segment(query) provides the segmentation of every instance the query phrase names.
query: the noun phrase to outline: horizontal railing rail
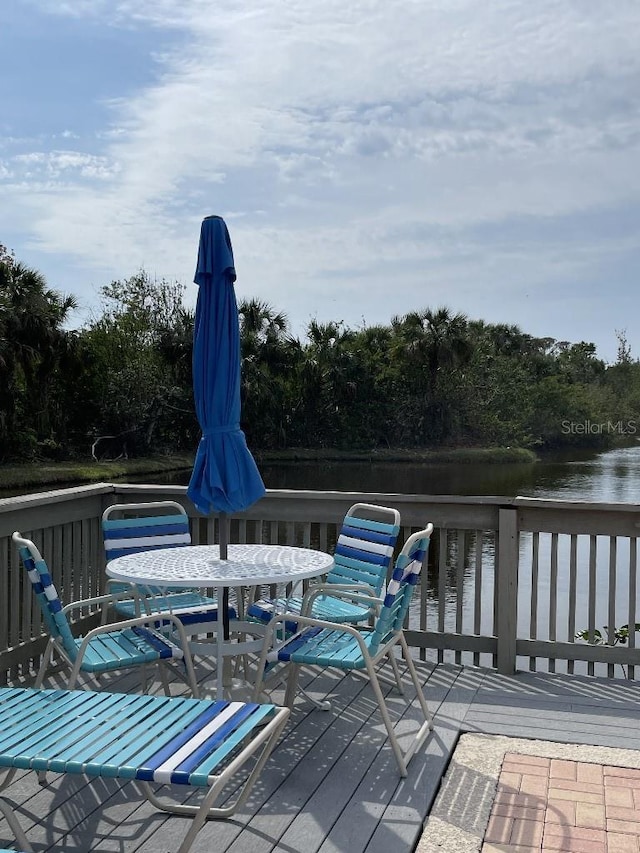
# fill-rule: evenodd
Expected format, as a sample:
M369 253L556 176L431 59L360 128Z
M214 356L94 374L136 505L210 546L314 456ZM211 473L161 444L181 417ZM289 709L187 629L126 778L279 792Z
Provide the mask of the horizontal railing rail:
M331 551L345 511L356 500L395 506L402 515L402 539L431 520L435 529L427 566L407 626L407 639L423 658L493 667L506 674L518 669L576 672L633 678L640 659L635 636L637 613L637 537L640 530L640 506L624 504L602 504L515 498L269 490L263 499L231 519L231 541L294 544ZM218 518L201 516L186 497L186 487L103 483L0 500L0 682L29 678L44 648L44 629L10 538L15 529L33 539L46 557L63 600L70 601L92 596L104 591L105 563L100 526L102 511L112 503L168 499L181 501L190 515L194 543L217 542ZM628 641L622 646L614 631L624 625L631 626ZM580 631L587 631L592 643L576 639ZM95 617L87 612L82 619L90 621Z

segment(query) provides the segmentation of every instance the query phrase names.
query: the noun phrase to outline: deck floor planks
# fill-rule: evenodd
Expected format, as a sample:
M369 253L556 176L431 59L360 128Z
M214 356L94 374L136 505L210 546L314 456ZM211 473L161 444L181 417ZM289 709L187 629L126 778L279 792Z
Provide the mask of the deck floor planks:
M421 753L415 756L409 766L409 776L400 782L369 843L365 849L367 853L384 853L390 849L412 850L420 837L425 817L438 790L458 738L461 724L482 680L483 676L474 670L465 670L455 664L447 668L436 668L435 678L449 677L451 681L446 686L445 694L434 710L434 729ZM426 696L431 698L431 678L427 684Z
M386 740L376 728L376 706L364 680L348 677L333 682L340 687L330 696L332 708L328 711L321 711L313 707L302 696L297 702L295 708L305 715L304 727L322 725L324 730L302 763L297 766L292 777L283 786L282 793L289 798L303 791L309 794L304 805L294 814L280 840L283 850L298 850L311 853L319 848L344 807L344 802L358 785L378 751L383 747ZM351 698L345 705L343 694ZM296 740L296 733L292 732L292 739Z
M424 817L422 810L431 778L439 772L439 760L443 749L437 742L437 736L432 734L421 751L414 758L409 767L409 775L406 780L396 779L397 784L390 784L396 765L388 742L375 756L370 768L346 803L339 818L321 847L319 853L333 853L337 851L366 850L381 843L383 850L412 849L412 841L421 830ZM453 669L445 674L421 665L418 670L432 714L437 715L459 673ZM420 717L418 710L410 714L413 731ZM381 821L386 828L380 833Z
M485 679L474 704L465 721L467 730L531 738L635 749L640 748L640 687L636 684L597 678L524 673L510 679L491 673Z
M312 815L322 814L324 822L328 828L324 833L319 848L305 846L305 839L309 838L309 812L298 815L289 832L282 839L286 848L305 850L346 849L356 851L364 850L368 838L374 831L391 798L396 786L389 786L389 774L395 772L396 764L379 711L370 691L366 689L358 698L358 705L362 707L363 724L327 777L326 784L319 788L313 798L310 811ZM417 712L406 714L407 702L385 686L383 692L393 697L389 703L390 715L394 721L400 720L396 728L400 733L405 726L411 731L416 731L419 724ZM334 838L338 839L338 846L332 846ZM345 811L349 811L349 817L344 821ZM356 814L352 814L354 802ZM407 696L412 695L407 687Z
M310 705L305 699L299 699L292 714L292 720L270 764L263 772L262 776L279 768L284 755L287 769L277 790L273 791L266 808L262 808L251 817L242 833L228 849L230 853L271 851L279 845L284 850L300 850L309 853L318 846L326 833L324 822L326 814L314 810L314 796L326 783L327 777L363 724L356 700L363 691L365 684L351 679L343 684L339 695L332 697L332 710L324 712ZM291 831L291 826L300 815L305 815L308 822L308 831L300 848L284 840ZM223 836L217 832L216 843L222 842Z
M450 664L418 665L437 728L410 765L408 778L401 781L376 708L365 681L349 677L340 682L326 674L314 679L305 674L304 685L318 698L328 691L333 705L327 713L315 709L303 695L299 698L283 738L267 764L248 802L234 820L209 822L198 835L192 853L339 853L411 853L461 732L470 731L640 750L640 684L602 678L524 673L509 677L487 670ZM141 796L135 784L50 774L50 783L42 789L34 773L20 773L7 792L37 853L69 851L111 853L163 853L175 849L187 830L186 819L159 813ZM125 692L139 689L135 677L105 678L102 686ZM11 841L5 821L0 818L0 845ZM402 715L403 701L391 698L392 716ZM210 677L211 671L198 667L199 680ZM283 691L278 688L272 699L281 701Z

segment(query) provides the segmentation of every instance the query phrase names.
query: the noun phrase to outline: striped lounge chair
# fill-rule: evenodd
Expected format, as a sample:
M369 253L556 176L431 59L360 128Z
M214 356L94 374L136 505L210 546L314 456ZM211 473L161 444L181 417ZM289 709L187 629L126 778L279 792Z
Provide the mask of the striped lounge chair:
M290 614L303 614L340 623L359 623L367 620L372 616L392 565L394 551L400 530L400 514L396 509L364 503L356 503L347 511L337 541L334 554L334 565L323 583L314 584L304 596L276 599L262 598L250 605L247 612L251 618L268 623L277 611L285 610ZM289 633L296 630L296 621L291 617L286 627ZM353 597L348 597L347 592L353 592Z
M410 535L398 557L381 606L372 626L355 626L325 621L302 615L298 616L299 631L291 637L281 641L282 629L277 627L292 617L286 613L275 616L267 630L258 669L254 696L260 696L265 677L274 678L273 669L285 667L288 672L288 680L284 703L290 707L295 703L299 666L337 669L346 672L358 672L369 679L402 777L407 775L407 765L432 728L431 718L403 632L403 626L414 588L418 581L427 553L433 525L429 524L426 528ZM385 661L390 663L399 693L404 693L395 656L396 646L399 646L415 690L424 720L408 748L403 752L396 736L380 685L380 677L376 670L379 664Z
M199 695L191 657L184 628L181 622L168 613L162 618L173 625L172 637L178 637L178 642L171 641L159 631L148 615L93 628L84 637L75 637L67 616L75 610L95 609L113 604L114 595L102 595L63 606L47 565L33 542L14 531L13 538L42 614L49 638L35 682L36 688L41 686L54 652L71 668L67 687L74 687L80 674L98 676L107 672L129 668L139 668L145 689L145 667L149 664L156 664L161 667L178 662L177 672L181 678L185 677L194 696ZM168 692L165 670L161 669L165 688Z
M290 710L272 705L235 702L217 702L191 698L120 694L104 692L0 687L0 771L7 771L0 781L0 814L4 815L22 851L33 851L12 806L1 796L19 770L34 770L40 775L48 772L135 781L151 803L163 811L193 817L177 853L187 853L206 819L228 818L244 803L285 725ZM238 785L231 801L216 805L220 793L239 770ZM203 793L197 804L176 802L171 796L190 788Z

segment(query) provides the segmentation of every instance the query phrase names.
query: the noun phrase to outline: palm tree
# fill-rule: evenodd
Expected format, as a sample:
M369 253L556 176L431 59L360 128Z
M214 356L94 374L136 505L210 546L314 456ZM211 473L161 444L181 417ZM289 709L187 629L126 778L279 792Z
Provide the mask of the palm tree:
M469 325L466 316L461 313L453 314L446 306L434 310L428 309L392 319L394 341L391 346L394 360L404 373L409 395L413 398L408 404L408 410L414 423L414 435L422 441L442 440L446 438L447 396L452 387L454 372L467 363L473 351L473 346L469 336Z
M293 413L296 405L295 379L301 355L300 342L289 333L287 315L276 311L266 302L254 298L239 302L238 308L240 327L242 363L242 381L241 385L243 426L250 444L256 447L278 447L286 445L289 440Z
M76 299L48 288L42 274L16 261L5 253L0 258L0 379L6 392L0 405L0 432L3 436L5 447L19 444L26 439L31 447L36 440L51 437L53 415L52 400L59 386L56 369L69 344L69 335L62 327L70 311L76 307Z
M419 312L411 312L400 319L396 318L392 321L392 327L398 339L398 344L404 349L410 360L426 369L430 382L431 389L435 388L440 370L457 367L467 362L473 349L469 336L468 321L465 315L461 313L452 314L447 307L441 307L433 311L429 309Z

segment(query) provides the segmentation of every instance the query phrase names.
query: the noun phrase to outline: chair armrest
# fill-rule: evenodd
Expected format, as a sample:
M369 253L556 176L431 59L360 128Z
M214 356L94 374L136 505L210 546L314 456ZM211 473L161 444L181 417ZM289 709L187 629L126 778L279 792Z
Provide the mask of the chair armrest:
M108 603L119 600L126 600L131 598L131 591L122 591L118 593L107 593L94 597L73 602L63 606L62 611L65 614L74 610L95 605Z
M375 597L375 593L369 585L364 583L321 583L315 584L306 591L305 597L314 595L321 591L331 593L338 591L347 591L352 590Z
M114 578L108 577L105 584L105 588L108 589L113 585L120 585L128 588L131 592L135 592L137 590L137 586L133 582L122 580L118 580Z
M159 618L158 614L151 615L147 614L125 620L116 622L105 625L101 625L89 630L83 639L83 643L90 638L99 634L122 630L140 625L150 625L155 631ZM161 615L161 622L171 622L175 627L181 639L186 643L187 639L183 624L177 617L168 612Z
M362 640L361 632L357 627L344 623L336 623L307 616L291 613L284 612L274 616L268 624L266 629L263 649L268 646L268 640L273 648L277 648L273 643L273 638L278 623L286 623L286 621L297 621L298 626L314 627L314 626L349 634L357 638L362 648L366 650L366 646ZM294 638L288 637L279 646L289 642ZM302 632L297 631L294 637Z
M83 638L78 649L78 656L72 672L80 668L81 662L92 639L100 634L123 630L140 625L148 625L156 631L157 615L153 617L146 615L114 623L100 625L90 630ZM170 613L162 614L162 621L171 623L179 637L179 644L182 650L186 667L191 676L193 685L192 690L194 697L198 699L198 690L193 667L192 657L185 629L181 621Z
M368 585L364 584L332 584L318 584L308 590L303 599L301 607L301 615L310 615L314 601L321 595L330 595L331 597L340 598L354 602L365 604L375 609L382 605L382 601Z

